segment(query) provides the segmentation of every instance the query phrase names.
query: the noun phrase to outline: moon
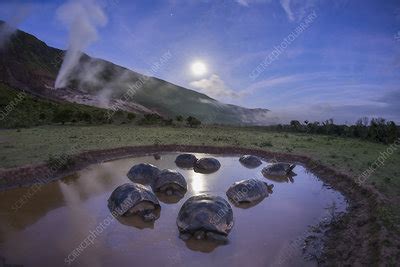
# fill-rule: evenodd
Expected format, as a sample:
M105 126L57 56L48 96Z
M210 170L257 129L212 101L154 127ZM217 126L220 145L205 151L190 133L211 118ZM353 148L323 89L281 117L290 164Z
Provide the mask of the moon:
M192 63L191 68L192 73L197 76L199 76L204 75L207 71L207 67L204 63L200 61L195 61L197 62Z

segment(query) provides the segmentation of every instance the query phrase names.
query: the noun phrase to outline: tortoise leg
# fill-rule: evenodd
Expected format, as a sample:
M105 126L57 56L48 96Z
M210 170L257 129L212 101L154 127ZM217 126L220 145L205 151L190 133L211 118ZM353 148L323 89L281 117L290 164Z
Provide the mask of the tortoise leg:
M148 222L153 222L159 218L157 216L154 209L148 209L140 212L139 215L143 220L143 221Z
M198 240L201 240L205 238L205 232L203 231L197 231L194 233L194 237Z
M291 164L289 167L289 169L287 173L290 173L296 166L296 164Z
M191 238L191 234L187 233L180 233L179 238L185 241L189 240Z
M176 189L174 193L175 195L176 196L180 198L183 198L184 196L184 195L181 191L177 190Z
M214 241L220 244L227 244L228 242L228 238L225 236L224 235L211 232L207 232L207 239Z
M145 222L153 222L158 218L154 215L156 214L153 214L151 211L151 213L143 214L142 217Z

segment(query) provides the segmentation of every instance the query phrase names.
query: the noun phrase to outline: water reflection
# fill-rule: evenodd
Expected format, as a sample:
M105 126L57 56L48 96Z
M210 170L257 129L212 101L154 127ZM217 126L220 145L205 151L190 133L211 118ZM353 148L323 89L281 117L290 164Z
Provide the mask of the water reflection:
M193 251L207 253L209 253L213 251L218 247L221 246L217 243L212 241L206 240L197 240L193 238L192 238L184 242L186 246L186 247Z
M166 204L174 204L179 202L184 196L184 195L181 196L177 195L173 195L169 196L164 193L158 192L156 192L156 195L159 200L160 201Z
M136 215L132 216L121 216L116 218L118 221L120 223L127 226L130 226L134 227L138 229L154 229L154 227L155 221L147 222L144 221L140 216ZM160 217L160 213L161 209L159 208L158 207L155 211L157 217Z
M90 210L87 210L83 204L83 202L79 193L73 186L68 186L61 182L58 182L61 191L64 198L64 202L66 207L68 207L68 214L67 219L69 220L69 224L73 232L77 235L82 237L89 232L91 224L93 223L93 218L91 218L91 214ZM67 235L66 234L65 238L70 240L71 236Z
M79 174L77 173L73 173L75 174L72 174L61 179L60 181L68 185L71 185L77 182L79 178Z
M259 167L260 166L254 166L247 164L244 163L240 161L238 162L244 167L250 169L255 169Z
M277 176L267 175L263 174L264 177L271 181L272 181L280 183L294 183L294 181L293 177L297 175L297 174L282 176Z
M242 202L232 201L230 200L228 201L236 207L243 209L248 209L253 207L257 205L262 202L266 197L267 199L267 196L263 198L256 201L250 202Z
M286 175L281 175L283 176L277 175L271 175L264 172L263 171L261 172L264 177L272 181L280 183L294 183L294 181L293 177L297 176L297 174L292 170Z
M191 175L191 186L192 190L195 194L202 193L206 191L206 183L207 175L205 174L198 173L192 172Z
M17 230L23 230L27 227L35 223L52 210L64 205L64 201L57 182L52 182L46 185L36 185L36 187L25 188L17 188L12 190L0 192L0 219L1 223Z

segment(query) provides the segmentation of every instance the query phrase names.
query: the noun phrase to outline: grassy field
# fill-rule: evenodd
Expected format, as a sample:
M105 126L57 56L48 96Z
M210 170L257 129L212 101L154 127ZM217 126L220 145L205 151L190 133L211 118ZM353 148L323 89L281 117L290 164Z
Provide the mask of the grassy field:
M206 127L198 128L176 127L149 127L126 125L104 125L100 126L44 126L24 129L0 130L0 168L8 168L28 164L45 162L51 156L76 153L80 151L113 148L125 146L163 144L207 145L220 146L234 146L305 155L320 161L322 164L336 168L345 173L349 174L353 177L357 177L369 167L389 146L381 144L353 139L319 135L268 132L259 129L227 127ZM379 215L389 225L398 225L400 216L400 206L398 200L400 193L400 180L399 173L400 151L396 150L385 162L383 166L379 168L370 176L366 182L373 185L394 204L390 207L384 207Z

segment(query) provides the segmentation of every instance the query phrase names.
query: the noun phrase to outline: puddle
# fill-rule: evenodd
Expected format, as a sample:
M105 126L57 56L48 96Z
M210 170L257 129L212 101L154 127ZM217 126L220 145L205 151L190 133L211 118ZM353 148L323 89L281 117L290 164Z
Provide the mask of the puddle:
M178 153L162 154L161 160L155 160L153 156L122 159L91 166L70 177L34 188L21 188L0 193L0 257L4 257L7 264L22 264L26 266L55 266L68 265L69 261L71 266L293 266L309 266L311 263L304 260L301 253L301 239L305 237L309 227L330 216L329 207L335 206L338 211L344 211L346 207L345 199L340 193L328 188L317 178L301 166L297 166L293 171L298 175L290 179L268 179L262 176L261 169L269 163L264 162L259 168L249 169L241 165L237 156L215 156L221 163L220 171L210 174L202 174L176 167L174 161ZM255 206L248 208L239 208L232 205L235 224L229 236L229 244L224 246L216 246L206 241L182 241L179 236L176 220L180 207L190 196L200 193L209 193L227 198L225 192L233 182L250 178L255 178L274 184L273 193ZM184 175L188 184L188 191L183 199L177 200L164 199L161 203L161 217L153 224L146 224L136 218L113 219L107 207L107 200L113 190L118 186L129 181L126 174L132 165L144 162L150 163L162 168L176 169ZM207 154L196 154L197 157L213 156Z

